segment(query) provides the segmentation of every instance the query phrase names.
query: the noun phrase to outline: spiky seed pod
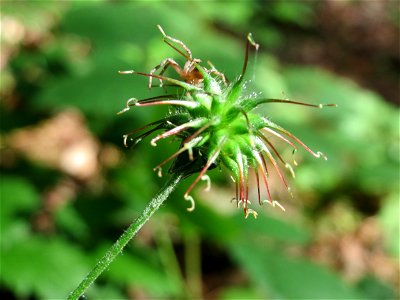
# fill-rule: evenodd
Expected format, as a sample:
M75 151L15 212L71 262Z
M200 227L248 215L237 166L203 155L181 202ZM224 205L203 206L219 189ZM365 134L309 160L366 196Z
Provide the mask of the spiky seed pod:
M322 152L314 152L295 136L285 129L272 122L267 118L253 112L254 108L262 104L273 103L295 104L321 108L325 106L336 106L332 104L322 104L316 105L287 100L277 99L256 98L244 92L245 79L249 50L252 47L258 48L251 35L248 35L244 62L241 74L235 81L228 83L224 75L220 72L210 63L211 68L207 69L199 59L193 59L192 54L188 47L181 41L166 35L162 28L158 26L166 43L185 57L187 61L183 70L173 59L166 59L148 74L134 71L120 71L121 74L136 74L148 76L150 88L153 77L160 80L160 85L166 83L182 88L177 93L141 100L133 98L129 99L125 108L120 113L127 111L133 106L169 105L173 108L166 117L124 135L125 146L129 140L136 143L155 132L160 132L149 141L154 147L158 141L172 136L176 137L181 141L179 150L156 166L154 170L161 176L163 167L168 161L175 160L169 170L170 173L182 172L186 175L198 173L195 179L184 194L184 198L191 202L190 212L195 206L191 192L200 179L210 181L205 172L221 164L229 170L231 177L236 185L236 194L234 199L238 205L243 206L245 217L251 214L256 217L257 213L248 207L250 203L248 181L250 172L254 172L256 180L259 204L266 203L279 207L284 210L283 206L272 199L268 179L271 170L268 169L269 162L289 192L290 188L281 170L281 166L287 168L294 177L294 172L292 166L284 160L267 136L273 135L286 143L296 151L298 144L315 157L327 159ZM179 74L180 79L175 79L163 76L164 71L170 66ZM261 200L260 179L265 187L268 200ZM148 130L134 138L130 136L148 128ZM160 69L159 75L154 74Z

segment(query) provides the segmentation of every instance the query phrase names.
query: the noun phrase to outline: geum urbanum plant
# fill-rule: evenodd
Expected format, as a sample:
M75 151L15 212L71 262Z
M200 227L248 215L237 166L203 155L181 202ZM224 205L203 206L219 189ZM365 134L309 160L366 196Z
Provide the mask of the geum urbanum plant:
M133 106L170 105L172 108L166 117L131 132L124 136L126 147L129 139L135 144L154 132L162 131L150 141L151 145L156 146L156 142L162 139L173 136L181 141L180 149L153 169L161 176L162 172L162 166L171 160L176 159L168 172L173 173L181 173L185 176L199 172L196 178L184 195L185 199L191 202L191 207L187 210L192 211L195 206L193 198L190 194L197 182L201 179L209 181L206 171L222 164L228 169L232 178L236 185L236 204L243 206L245 217L251 214L257 216L256 212L249 208L249 189L248 185L249 171L253 170L256 178L259 204L266 203L283 208L277 201L272 200L268 180L267 161L271 162L279 177L290 193L290 189L279 164L286 166L294 176L293 167L283 159L266 135L274 135L291 146L296 152L297 148L296 142L314 156L326 158L323 153L313 151L300 140L288 131L272 122L267 118L253 112L254 108L262 104L271 103L283 103L296 104L321 108L325 106L335 106L331 104L320 104L316 105L281 99L256 98L256 93L245 92L246 81L244 79L247 67L249 50L252 45L257 50L259 45L254 42L251 34L248 35L245 58L241 74L234 82L228 83L223 73L219 72L209 61L209 68L202 66L200 59L194 59L189 48L181 41L166 35L162 28L158 26L166 43L187 59L183 70L173 59L168 58L163 61L148 74L132 71L121 71L120 74L137 74L149 77L149 88L151 88L153 78L159 79L162 87L164 82L183 88L175 94L164 95L142 100L132 98L127 101L127 107L119 113L127 111ZM168 67L172 67L180 76L182 80L162 76ZM261 200L260 191L260 174L267 192L268 200ZM130 137L138 132L148 128L152 129L134 138ZM160 70L159 75L155 74L156 70ZM182 51L175 46L181 46Z
M181 41L167 35L158 24L158 28L162 34L164 42L185 58L186 62L183 68L171 58L167 58L148 73L137 72L133 70L118 72L122 74L135 74L149 77L149 88L152 88L152 83L154 78L159 80L159 86L177 87L176 92L141 100L132 97L127 101L126 106L119 114L126 112L132 107L167 105L171 108L165 117L130 132L124 135L124 145L136 144L153 133L160 132L150 142L154 147L159 140L175 136L180 142L179 150L156 166L154 170L161 176L163 167L167 162L174 161L168 171L173 176L150 202L136 221L130 226L81 283L75 291L70 294L69 299L77 299L87 288L105 269L143 225L167 198L179 182L190 175L198 174L183 196L190 202L189 212L196 208L191 192L199 180L206 180L208 189L211 181L205 172L221 165L225 166L236 185L236 194L234 199L237 205L242 207L246 218L251 214L257 218L257 212L249 207L249 172L253 171L256 179L259 204L267 203L285 210L280 203L272 199L268 179L270 172L267 165L270 163L290 194L290 188L280 166L287 168L294 178L294 168L283 159L268 137L272 135L286 143L296 151L299 145L315 157L327 159L323 153L313 151L298 138L285 129L253 111L259 105L270 103L286 103L321 108L325 106L337 106L333 104L311 104L283 99L257 98L257 93L248 93L245 88L246 83L245 78L250 48L254 47L257 51L259 46L253 39L251 33L247 37L246 52L241 74L232 82L228 82L224 74L220 72L209 62L206 68L200 59L193 58L191 50ZM180 79L163 76L168 67L174 68ZM264 184L268 200L261 200L260 177ZM143 133L137 133L144 130L148 130Z

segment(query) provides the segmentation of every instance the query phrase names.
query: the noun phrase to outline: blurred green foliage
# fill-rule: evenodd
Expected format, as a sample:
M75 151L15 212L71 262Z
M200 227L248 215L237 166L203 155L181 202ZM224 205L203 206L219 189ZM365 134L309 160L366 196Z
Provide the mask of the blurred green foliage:
M187 180L86 295L90 299L125 299L158 298L169 299L199 297L194 291L196 285L203 285L203 298L234 299L394 299L398 290L375 274L367 274L355 282L346 282L343 274L316 262L308 250L318 238L319 230L329 230L333 235L351 231L369 218L376 219L383 234L383 252L398 265L399 247L399 111L375 93L319 68L282 64L266 50L280 48L286 41L276 22L303 28L312 27L316 4L309 2L273 1L267 6L258 1L224 2L78 2L2 2L2 22L11 20L25 30L26 40L13 43L2 38L2 48L10 50L9 60L1 75L1 153L0 210L1 260L0 295L18 299L62 299L74 288L116 238L139 213L166 179L157 177L151 169L176 148L175 144L162 143L154 149L145 142L132 149L123 149L122 134L164 116L166 110L152 107L132 110L121 116L116 116L130 97L145 98L160 94L160 89L147 90L147 78L118 75L117 71L131 69L147 72L167 56L183 62L179 55L163 43L155 25L161 24L168 34L183 40L198 58L210 61L229 78L235 78L241 71L246 33L251 31L262 47L255 61L251 60L255 80L249 83L249 90L260 92L266 97L297 99L315 103L337 103L339 108L319 110L274 104L260 108L261 112L294 133L314 149L322 150L330 159L326 162L316 160L304 153L297 154L300 165L291 184L295 190L295 199L291 201L278 185L273 191L288 208L287 214L278 212L269 207L260 207L258 220L244 219L241 210L233 210L229 201L235 190L221 171L211 171L214 184L210 195L198 192L195 212L188 213L182 195L191 179ZM20 154L10 145L11 137L19 129L34 126L71 107L80 112L90 132L102 147L109 145L121 156L116 165L108 166L99 158L101 170L89 180L78 179L57 168ZM47 192L66 179L72 179L74 193L49 213L43 200ZM345 203L346 213L335 217L333 225L325 225L331 210L338 203ZM189 253L185 241L193 237L201 238L201 254ZM34 225L43 211L50 215L51 231ZM201 283L184 267L202 263ZM252 18L256 13L265 17L265 24L253 23Z

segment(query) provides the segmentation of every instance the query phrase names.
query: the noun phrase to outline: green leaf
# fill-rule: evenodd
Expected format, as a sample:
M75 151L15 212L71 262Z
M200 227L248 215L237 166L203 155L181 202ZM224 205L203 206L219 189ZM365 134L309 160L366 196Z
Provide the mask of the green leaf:
M253 289L252 288L233 286L235 287L229 287L222 290L219 294L219 299L225 300L238 299L253 299L258 300L262 298L259 293L258 293Z
M45 239L38 237L30 237L27 239L6 249L2 249L2 264L1 281L17 293L21 297L27 297L33 293L40 298L47 299L60 299L65 297L85 274L89 268L86 260L79 250L64 241L60 239Z
M127 298L126 294L122 291L120 287L115 285L116 284L108 284L108 282L105 286L103 285L100 286L95 284L92 286L90 288L84 295L86 297L83 297L79 298L84 300L87 299L125 299Z
M243 27L248 26L248 21L251 17L253 12L256 1L247 0L247 1L230 2L228 6L226 3L216 1L214 2L207 1L197 3L199 11L202 15L211 21L216 22L223 22L224 26ZM222 10L224 13L220 14Z
M382 230L385 238L384 242L389 252L395 257L399 258L400 254L400 232L399 213L400 209L399 196L400 196L398 192L394 192L394 193L388 196L383 200L383 204L382 208L379 213L379 220L383 230Z
M0 196L2 205L1 208L1 218L5 217L10 216L22 211L30 211L36 209L40 203L39 200L39 196L37 192L31 183L27 180L25 178L12 176L3 176L0 181Z
M56 211L55 220L58 228L62 228L70 234L76 238L83 240L87 240L89 233L89 229L86 223L82 219L72 205L68 205Z
M305 245L309 242L311 237L310 233L305 228L295 224L294 222L290 223L273 217L269 215L262 214L256 219L248 218L247 220L243 220L243 218L235 218L236 225L241 227L243 236L251 236L257 239L265 237L272 239L275 241L283 242L291 244Z
M109 268L106 275L120 284L142 288L149 292L152 297L159 297L167 295L174 295L179 291L179 287L174 285L174 281L169 279L166 274L151 262L134 255L131 251L125 250L123 254L118 257Z
M398 294L396 298L396 292L392 287L378 279L370 275L368 275L358 282L357 287L360 292L361 293L365 295L367 299L388 299L386 300L394 299L398 298Z
M325 268L300 257L291 257L285 254L281 251L275 250L266 245L257 245L254 240L246 239L240 239L231 244L232 255L245 271L252 282L258 287L262 289L267 297L289 299L362 299L358 293L339 279L337 275Z
M3 247L7 247L14 242L25 238L29 233L29 228L28 219L25 215L29 215L40 206L40 201L38 193L30 182L21 177L5 176L0 179L0 199L1 203L0 216L0 225L1 243Z
M289 23L293 23L303 27L307 27L312 24L313 10L312 2L303 2L299 1L294 2L290 1L277 1L273 3L272 9L270 11L273 16L282 22Z

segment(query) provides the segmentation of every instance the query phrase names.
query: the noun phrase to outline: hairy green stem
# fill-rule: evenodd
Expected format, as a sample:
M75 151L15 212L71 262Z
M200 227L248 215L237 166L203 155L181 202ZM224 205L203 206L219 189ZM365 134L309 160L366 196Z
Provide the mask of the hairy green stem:
M74 300L78 299L110 264L121 252L127 244L150 218L154 213L169 196L183 177L183 174L174 174L152 200L147 205L142 213L118 239L81 282L75 290L69 294L67 300Z

